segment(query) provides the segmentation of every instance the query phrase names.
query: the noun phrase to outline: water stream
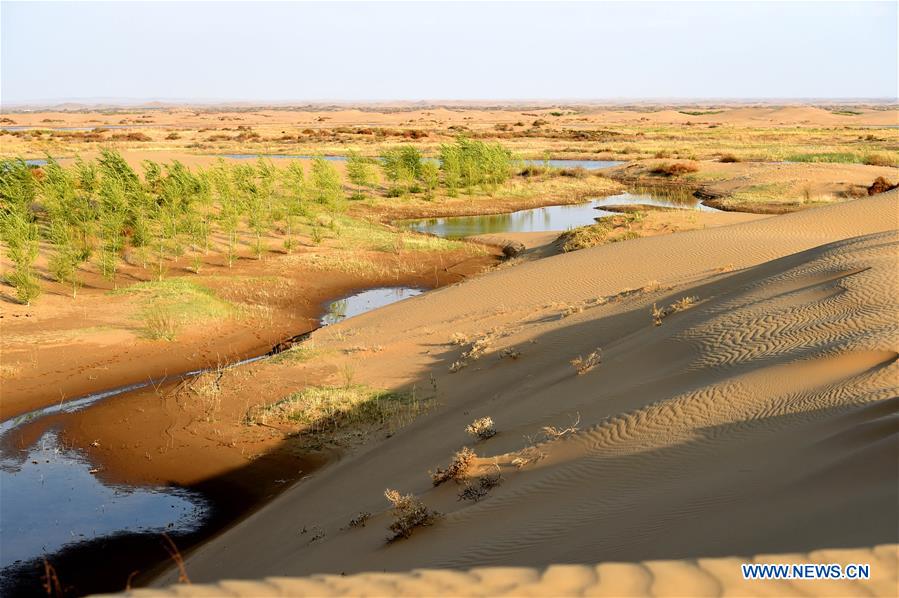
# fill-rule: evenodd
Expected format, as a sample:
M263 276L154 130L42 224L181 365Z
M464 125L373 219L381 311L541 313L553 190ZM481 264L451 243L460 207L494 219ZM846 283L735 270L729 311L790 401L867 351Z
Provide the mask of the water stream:
M561 231L594 223L597 219L613 215L612 211L603 210L603 206L624 205L643 205L703 211L719 211L704 204L690 195L664 195L648 192L626 192L577 204L551 206L522 210L510 213L409 220L403 223L410 229L449 238L460 238L475 235L514 232L538 232Z
M22 426L53 414L71 413L85 409L98 402L165 382L148 377L147 381L123 386L34 410L0 423L0 535L2 542L0 553L0 594L14 588L23 565L89 541L127 534L192 533L204 525L213 505L200 493L173 486L150 487L107 483L97 474L101 473L84 452L64 445L61 441L57 430L52 427L43 432L38 441L26 446L17 445L15 431ZM328 302L320 322L323 327L424 292L419 288L389 287L366 290ZM260 355L237 361L227 367L236 367L265 359L270 355ZM169 382L196 376L210 370L198 369L170 378Z

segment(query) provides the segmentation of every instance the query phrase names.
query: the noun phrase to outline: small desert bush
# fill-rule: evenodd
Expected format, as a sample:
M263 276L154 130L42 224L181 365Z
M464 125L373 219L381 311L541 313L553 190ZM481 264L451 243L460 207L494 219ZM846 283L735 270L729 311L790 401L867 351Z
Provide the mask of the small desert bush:
M492 489L501 484L502 480L501 472L497 466L496 472L478 478L476 482L470 482L461 490L458 496L458 500L470 500L476 502L485 497Z
M722 154L719 159L719 162L726 163L736 163L741 161L739 157L738 157L733 154Z
M359 512L356 516L352 518L348 524L349 527L354 528L365 527L366 523L371 516L371 512Z
M506 359L517 360L521 355L520 351L514 347L507 347L500 352L500 359Z
M596 367L601 363L601 349L598 348L585 356L579 356L569 362L575 368L577 375L582 375L587 373Z
M660 326L663 319L669 315L685 310L693 306L698 301L698 297L692 296L686 296L665 307L660 308L654 303L651 312L652 321L655 326Z
M690 173L696 172L700 169L695 164L683 162L677 162L673 163L663 163L656 166L650 170L651 174L673 177L679 176Z
M482 417L472 422L466 427L466 431L469 435L478 439L485 440L491 438L497 434L494 422L491 417Z
M412 495L402 495L398 490L386 489L385 498L392 504L394 520L389 527L391 534L388 538L388 542L410 537L414 530L419 527L432 525L441 514L428 508L423 502Z
M873 182L871 186L867 187L867 195L874 195L894 189L899 185L892 183L881 176L878 176Z
M446 468L439 468L434 472L431 473L432 482L435 487L447 481L452 480L460 481L465 479L467 473L476 458L475 452L468 447L464 447L456 453L450 463Z

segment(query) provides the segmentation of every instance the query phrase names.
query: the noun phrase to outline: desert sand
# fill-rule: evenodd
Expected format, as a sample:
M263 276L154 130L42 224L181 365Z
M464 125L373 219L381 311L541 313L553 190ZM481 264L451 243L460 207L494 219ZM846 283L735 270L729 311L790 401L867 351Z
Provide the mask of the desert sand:
M365 443L336 463L300 481L263 508L186 557L185 569L193 583L316 575L311 578L172 588L173 595L322 595L343 593L568 594L591 591L615 595L785 595L790 593L895 595L899 455L896 450L898 192L732 225L633 240L525 262L345 321L312 336L316 346L353 359L345 348L378 344L381 349L354 361L356 380L379 388L434 387L439 405L396 433ZM871 582L817 582L812 585L741 581L738 555L755 555L756 562L871 562L874 578ZM460 484L433 486L428 473L446 465L463 445L478 453L467 478L501 474L501 483L476 502L459 499ZM391 515L384 488L413 494L442 515L404 540L386 542ZM465 434L465 425L484 415L494 418L498 435L476 442ZM580 376L569 362L599 349L602 362ZM283 366L259 365L253 375L262 382L284 375ZM159 588L174 583L179 575L173 569L156 580ZM372 514L363 527L348 523L362 511ZM477 345L476 357L460 355ZM650 313L661 307L657 326Z

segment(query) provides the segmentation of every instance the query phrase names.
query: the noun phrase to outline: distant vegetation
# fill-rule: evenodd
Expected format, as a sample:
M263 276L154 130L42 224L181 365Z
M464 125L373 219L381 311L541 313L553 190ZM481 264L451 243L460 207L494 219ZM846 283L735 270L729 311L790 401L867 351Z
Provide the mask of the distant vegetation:
M307 170L299 161L280 169L263 157L254 164L231 164L221 160L212 168L192 170L177 161L165 165L144 160L139 174L115 151L103 150L96 162L77 159L67 168L49 156L45 165L35 167L20 159L0 161L0 231L12 269L4 275L22 303L28 304L41 293L34 265L40 251L46 252L48 269L54 280L70 285L73 297L81 286L80 273L85 264L93 260L104 277L115 286L124 256L129 254L161 281L173 261L189 254L198 273L203 255L220 250L232 266L241 243L248 240L257 259L267 251L266 236L276 231L284 235L284 249L290 252L294 246L298 220L311 223L312 242L320 242L323 233L313 215L323 211L333 214L345 211L348 199L361 199L378 184L378 168L388 183L387 196L421 195L431 200L439 187L452 197L463 191L492 193L515 173L512 153L500 145L460 138L439 148L439 160L424 159L416 147L406 144L386 149L379 160L349 153L346 182L331 162L315 156Z

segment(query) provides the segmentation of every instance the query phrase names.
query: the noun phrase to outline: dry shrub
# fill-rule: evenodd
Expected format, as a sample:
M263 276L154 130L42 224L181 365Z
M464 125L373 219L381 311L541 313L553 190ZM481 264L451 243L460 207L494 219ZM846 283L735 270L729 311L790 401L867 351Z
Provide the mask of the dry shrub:
M580 356L570 361L571 365L575 368L577 375L582 375L587 373L593 369L601 363L601 349L597 348L586 356Z
M181 135L177 132L171 132L164 138L167 140L176 140L181 139Z
M466 432L471 436L483 440L489 439L497 434L494 422L491 417L482 417L474 421L466 427Z
M690 173L697 172L699 169L697 165L691 163L681 162L677 162L673 163L662 163L653 168L649 173L666 176L679 176Z
M489 336L485 336L474 341L470 346L468 350L462 353L461 357L465 360L476 360L483 356L490 347L492 340Z
M134 141L143 142L152 141L152 138L145 134L141 132L132 132L126 133L113 134L112 137L113 140L122 141Z
M501 472L497 465L495 473L479 477L476 483L468 483L460 492L458 496L458 500L471 500L476 502L485 497L492 489L501 484L502 480Z
M460 481L465 479L467 473L476 457L476 453L468 447L464 447L455 454L451 462L445 469L439 468L434 472L431 473L432 482L435 487L447 481L452 480Z
M722 154L719 159L719 162L726 163L736 163L742 161L738 157L733 154Z
M463 361L456 361L451 364L449 369L450 373L455 373L467 366L467 362Z
M517 360L521 356L521 352L517 349L513 347L509 347L502 350L500 354L500 359L508 359Z
M873 181L872 185L867 188L867 194L870 196L888 191L893 189L899 187L899 184L893 184L880 175Z
M579 429L578 427L580 420L579 412L576 418L570 426L566 428L558 428L554 426L545 426L541 428L541 432L546 439L552 440L565 437L565 436L576 433Z
M692 296L685 296L666 307L660 308L654 303L651 312L652 321L655 326L659 326L662 324L662 320L669 315L685 310L693 306L698 301L698 297Z
M366 523L371 517L371 512L359 512L355 517L350 520L349 524L348 524L350 528L354 528L365 527Z
M431 525L439 517L439 513L430 509L418 499L412 495L402 495L399 491L389 489L385 491L385 497L393 506L394 520L389 527L393 535L388 537L388 542L410 537L416 527Z
M893 167L897 165L895 160L884 154L870 154L865 157L863 162L867 165L880 166Z
M567 168L559 170L559 175L564 177L568 177L580 179L586 178L590 175L588 171L582 167L576 167L574 168Z

